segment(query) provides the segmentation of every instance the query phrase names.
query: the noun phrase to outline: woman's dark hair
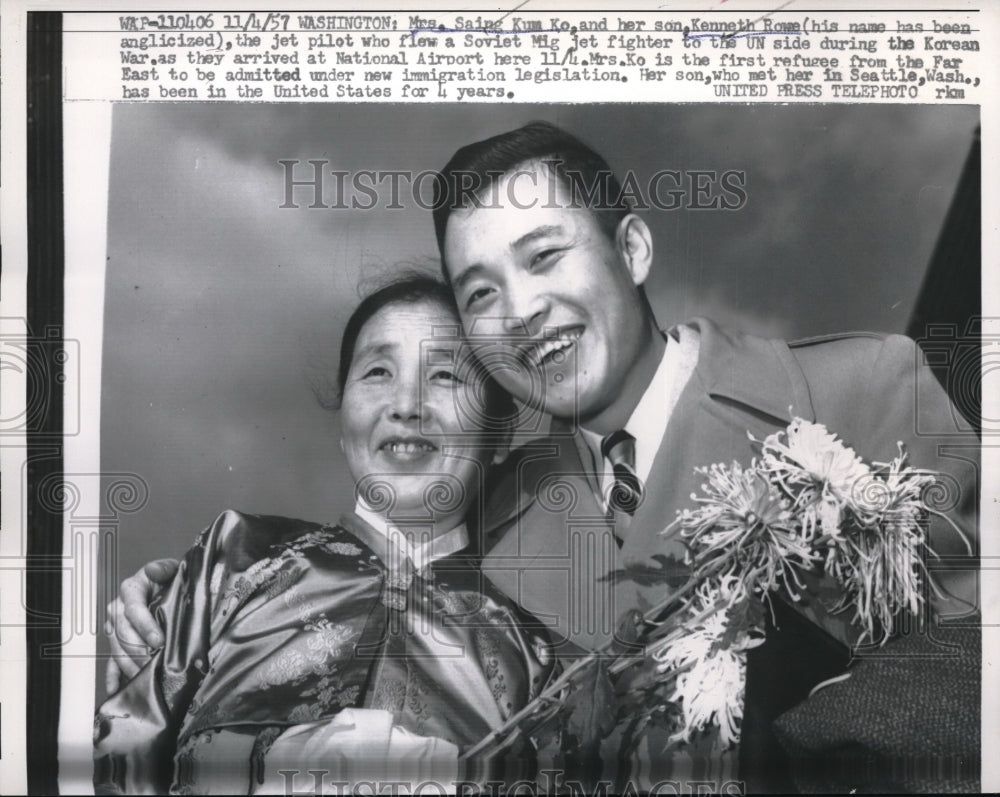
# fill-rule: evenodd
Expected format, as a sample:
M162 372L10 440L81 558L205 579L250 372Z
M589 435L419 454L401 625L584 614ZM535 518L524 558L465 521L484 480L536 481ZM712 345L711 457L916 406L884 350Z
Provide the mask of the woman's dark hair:
M436 302L453 313L457 323L460 318L459 310L450 287L436 277L415 272L397 277L365 296L348 319L341 341L337 382L338 398L342 399L358 338L366 323L383 308L396 304L414 304L424 301ZM473 365L473 375L482 379L482 394L485 398L487 419L478 419L487 427L495 427L497 419L512 419L516 413L516 407L511 396L488 375L482 365L475 361Z

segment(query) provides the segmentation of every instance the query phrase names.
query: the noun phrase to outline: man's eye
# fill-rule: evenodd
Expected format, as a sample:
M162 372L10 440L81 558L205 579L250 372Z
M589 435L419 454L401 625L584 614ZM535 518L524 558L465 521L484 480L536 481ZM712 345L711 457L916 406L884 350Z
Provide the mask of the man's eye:
M442 369L434 372L431 376L432 380L442 381L456 384L461 383L462 380L452 371Z
M362 377L363 379L385 377L390 376L388 369L382 366L374 366L365 371Z
M531 264L533 267L545 263L546 261L551 260L553 256L557 255L561 250L552 248L554 249L543 249L531 257Z

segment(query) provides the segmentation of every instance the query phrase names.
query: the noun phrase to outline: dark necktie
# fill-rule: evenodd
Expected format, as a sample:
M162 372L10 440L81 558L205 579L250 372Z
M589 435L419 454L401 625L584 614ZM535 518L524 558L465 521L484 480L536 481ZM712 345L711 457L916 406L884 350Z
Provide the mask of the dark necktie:
M620 513L632 517L643 498L643 488L635 469L635 438L623 429L606 436L601 443L601 455L611 463L614 480L608 499L608 510L616 515Z

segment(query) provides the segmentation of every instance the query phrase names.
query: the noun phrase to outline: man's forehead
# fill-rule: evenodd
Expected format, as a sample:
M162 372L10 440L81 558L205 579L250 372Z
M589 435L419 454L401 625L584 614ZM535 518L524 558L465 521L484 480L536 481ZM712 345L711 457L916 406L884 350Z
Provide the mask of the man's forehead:
M457 209L450 216L446 230L446 241L449 233L458 230L462 233L475 233L488 228L502 234L512 244L523 236L530 234L536 237L543 234L572 230L593 214L588 209L573 205L568 195L564 196L561 188L555 194L543 186L535 187L528 183L521 184L511 183L511 193L506 192L502 183L500 193L483 197L477 204Z
M565 179L555 171L551 164L541 161L526 161L501 174L489 173L487 181L475 180L458 196L460 206L452 211L451 216L462 215L466 217L480 210L521 211L544 209L574 209L573 194ZM575 209L581 209L578 202Z
M451 211L446 225L444 238L446 267L451 280L461 276L470 265L481 265L497 253L497 248L512 249L547 236L572 235L598 222L594 211L581 205L564 181L544 162L535 161L525 163L500 177L478 195L474 202L467 199L464 206Z

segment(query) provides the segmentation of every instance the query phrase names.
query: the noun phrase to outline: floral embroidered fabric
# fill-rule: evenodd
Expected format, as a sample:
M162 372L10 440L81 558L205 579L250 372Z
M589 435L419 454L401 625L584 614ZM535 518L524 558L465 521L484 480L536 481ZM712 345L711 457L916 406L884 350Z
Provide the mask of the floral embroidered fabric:
M330 526L277 517L255 516L228 511L200 535L156 609L167 641L140 673L101 706L95 719L95 786L104 793L199 793L224 787L231 792L253 793L261 757L280 731L296 724L331 718L346 707L386 708L399 726L418 735L439 737L461 748L470 746L538 693L552 672L544 629L484 580L475 562L455 554L416 574L407 559L390 572L385 539L353 514Z

